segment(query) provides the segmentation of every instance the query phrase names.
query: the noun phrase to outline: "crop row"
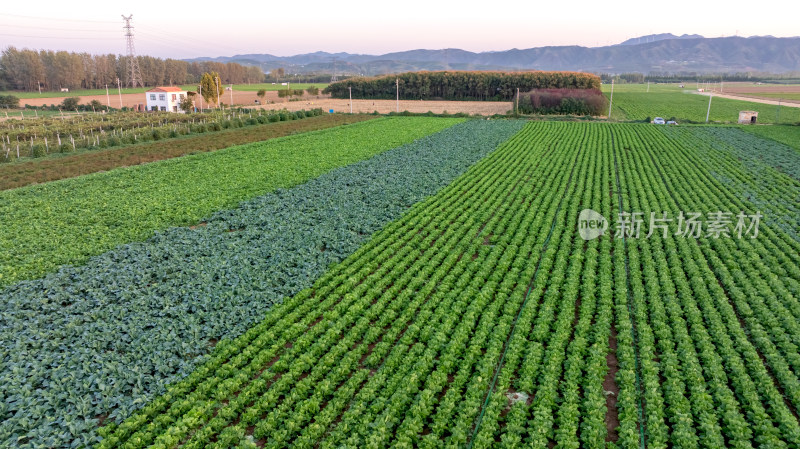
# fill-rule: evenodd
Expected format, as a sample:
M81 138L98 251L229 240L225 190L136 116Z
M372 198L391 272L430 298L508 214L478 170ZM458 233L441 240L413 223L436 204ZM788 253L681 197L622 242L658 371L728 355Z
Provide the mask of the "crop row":
M8 285L19 280L36 278L64 264L82 264L90 257L129 242L143 240L168 227L194 224L214 211L236 206L239 202L274 190L302 183L334 168L364 159L453 125L458 119L415 118L383 119L268 141L233 147L211 153L195 155L134 167L0 192L0 215L4 218L0 231L0 285Z
M436 196L413 209L307 290L275 309L266 320L234 342L230 353L216 352L209 362L120 426L106 429L102 446L145 447L225 447L261 443L271 447L296 446L357 447L465 445L472 440L472 431L513 327L536 315L518 317L541 256L544 283L552 265L566 270L566 256L583 246L571 238L551 241L550 228L563 232L569 213L578 206L587 167L593 167L595 153L571 151L586 142L566 124L533 124ZM555 313L558 294L550 294L545 301L543 317ZM552 367L560 366L555 345L544 352ZM572 310L561 319L559 325L572 322ZM570 341L569 334L559 336L561 342ZM530 368L539 363L531 358Z
M96 416L103 416L107 423L120 421L151 396L163 392L164 386L190 372L206 355L215 341L238 336L262 318L272 305L310 285L330 264L340 261L359 246L376 230L399 216L407 208L447 184L523 126L521 122L469 121L358 163L336 169L298 187L269 194L243 203L239 208L216 213L201 227L170 229L141 244L126 245L90 260L86 266L65 270L36 281L22 283L0 294L2 309L2 359L7 362L0 378L10 402L1 415L0 441L47 441L49 446L95 439ZM52 423L45 417L58 413L63 420ZM74 404L75 398L88 398L87 403ZM35 386L49 384L45 391Z
M681 92L614 92L612 118L616 119L639 120L660 116L667 119L674 118L681 122L705 123L708 110L709 97L693 93L689 91ZM800 123L800 108L788 107L782 107L778 113L776 106L772 105L714 97L711 101L710 122L737 123L739 111L750 110L759 112L758 123Z
M744 126L740 128L745 131L756 135L760 137L770 139L774 141L782 143L800 151L800 126L795 125L793 126Z
M558 252L565 264L554 264L551 280L543 283L538 316L529 329L525 309L516 325L529 330L528 338L513 336L472 447L545 447L553 443L566 447L604 447L606 434L595 412L603 406L602 398L593 393L601 384L607 347L600 346L595 371L586 355L589 323L606 323L609 304L613 296L615 313L618 400L616 407L618 445L622 447L795 447L798 443L798 348L799 246L789 233L764 223L758 239L687 239L678 237L614 238L612 254L605 238L595 243L569 251L569 240L575 240L576 228L567 224ZM744 182L755 177L743 164L728 159L693 131L666 130L646 125L599 126L590 146L603 161L592 176L587 176L582 207L591 207L615 218L614 201L619 191L623 211L661 212L729 210L755 212L753 205L715 177L719 176ZM779 207L793 207L787 199L800 193L797 185L782 175L782 193L753 187ZM601 346L607 337L602 326L592 328ZM526 401L509 401L512 392L525 394ZM609 167L620 181L609 181ZM607 307L592 319L592 309ZM569 216L576 217L579 209L570 208ZM552 238L560 239L557 226ZM536 296L538 276L532 290ZM611 205L604 197L611 193Z
M270 113L260 110L215 111L191 115L168 113L157 113L149 114L122 112L98 115L92 114L66 118L45 118L21 120L7 120L0 123L0 162L9 162L23 158L39 158L51 153L68 153L80 150L95 150L208 132L274 122L301 119L320 115L324 112L319 109L290 112L285 110Z
M207 363L118 427L106 427L101 447L385 447L604 447L609 439L621 447L796 447L800 441L798 418L800 358L798 241L779 227L764 224L757 238L686 238L674 236L611 238L616 230L589 242L579 238L577 216L588 207L613 219L621 211L661 212L730 210L754 213L756 206L721 179L746 184L776 208L787 211L793 207L780 201L788 193L797 194L797 186L782 174L759 185L746 164L726 156L724 141L713 144L715 135L637 125L533 123L451 185L391 225L313 285L274 310L267 319L214 354Z
M668 402L664 419L646 423L648 429L667 424L671 433L671 444L684 447L718 447L722 444L732 447L748 447L765 444L775 447L796 446L798 437L797 406L796 349L789 336L798 335L794 318L780 320L772 314L797 308L797 301L790 289L797 284L796 255L791 237L766 227L757 239L715 239L653 238L635 241L629 257L641 275L632 274L644 306L650 308L649 318L662 349L653 356L660 360L663 394ZM709 150L685 134L665 139L658 129L639 127L622 130L619 137L621 148L617 150L622 162L624 189L631 201L624 207L647 212L666 210L751 210L752 205L740 199L712 175L719 171L730 177L736 176L737 167L703 161ZM669 372L684 372L677 385ZM670 355L674 351L685 356L677 359ZM712 405L718 409L717 416L710 412ZM669 412L679 410L683 413L671 416Z
M284 191L276 192L274 205L258 203L222 215L193 231L175 231L176 244L150 253L153 275L141 280L132 268L127 276L157 288L198 255L220 266L212 278L200 276L188 285L200 294L182 293L180 314L189 314L206 287L221 286L221 291L207 292L232 303L269 296L256 274L231 268L249 263L247 247L266 245L255 237L266 228L320 229L310 252L288 240L253 250L254 258L279 257L288 271L267 273L274 291L301 290L258 320L238 310L228 322L258 322L235 339L222 339L194 370L120 424L106 423L99 447L153 448L302 447L606 447L609 440L620 447L797 447L800 443L800 381L800 326L800 243L776 220L762 222L757 238L685 238L677 235L619 238L615 224L619 212L662 213L727 211L753 213L768 205L770 214L790 217L800 186L769 164L737 157L735 138L723 132L631 124L533 122L430 199L417 204L307 288L290 276L304 269L303 260L333 250L323 236L368 232L363 227L328 228L342 213L335 196L301 204L291 212L310 210L297 225L281 224ZM452 153L482 141L490 148L519 126L503 122L471 122L443 132ZM610 231L596 240L581 240L578 218L583 209L593 209L611 220ZM174 261L160 260L189 246L200 251ZM221 246L203 246L193 236L210 232ZM220 261L205 252L227 246L229 256ZM355 192L369 191L371 182L348 180ZM162 344L175 340L186 331L168 330ZM76 294L93 296L99 286L88 285ZM397 159L377 178L404 166ZM486 142L479 137L505 126ZM119 291L117 284L104 282L104 289ZM348 222L367 210L356 207ZM331 206L317 216L319 202ZM164 323L177 318L165 310ZM432 165L422 181L439 168Z

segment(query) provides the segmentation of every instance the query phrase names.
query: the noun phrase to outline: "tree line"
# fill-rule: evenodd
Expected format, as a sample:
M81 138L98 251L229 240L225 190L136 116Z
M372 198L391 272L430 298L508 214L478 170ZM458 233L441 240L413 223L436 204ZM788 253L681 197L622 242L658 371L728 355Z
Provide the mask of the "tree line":
M759 81L770 82L795 82L800 79L800 71L795 71L778 74L763 72L706 73L690 72L679 72L675 73L663 72L650 72L647 74L637 72L613 74L605 73L598 74L604 83L610 83L612 79L616 82L631 83L636 83L655 82L659 83L698 82L718 82L722 81L739 82L755 82Z
M481 100L509 101L514 98L518 89L522 92L547 88L570 89L599 89L601 82L599 77L593 74L574 72L509 72L443 71L441 72L414 72L365 78L357 77L330 84L323 92L329 93L335 98L348 98L350 87L354 98L384 99L394 99L396 94L396 81L399 85L400 98L408 99Z
M41 85L42 90L54 91L62 88L77 89L98 89L107 86L116 86L118 78L122 87L130 85L129 60L127 56L110 54L98 55L62 51L19 49L10 46L0 53L0 90L37 91ZM224 84L259 83L266 81L265 75L260 68L231 62L225 63L207 61L199 62L188 62L169 58L165 59L148 56L137 56L141 73L145 86L190 84L199 82L204 72L217 72Z

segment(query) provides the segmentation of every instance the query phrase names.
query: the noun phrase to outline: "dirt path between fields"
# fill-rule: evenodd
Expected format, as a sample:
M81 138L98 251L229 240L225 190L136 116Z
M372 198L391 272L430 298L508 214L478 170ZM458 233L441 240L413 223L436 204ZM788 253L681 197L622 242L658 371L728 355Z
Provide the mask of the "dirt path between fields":
M778 100L773 100L743 96L734 95L730 94L706 92L695 92L698 94L707 96L712 95L715 97L744 101L766 104L773 105L777 105L791 107L800 108L800 102L796 102L791 100L783 100L779 102Z

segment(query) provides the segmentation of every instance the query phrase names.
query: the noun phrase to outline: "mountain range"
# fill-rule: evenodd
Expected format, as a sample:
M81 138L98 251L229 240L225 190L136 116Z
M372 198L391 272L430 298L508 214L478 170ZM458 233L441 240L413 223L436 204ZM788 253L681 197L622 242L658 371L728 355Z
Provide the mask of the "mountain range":
M287 73L335 73L339 75L374 75L425 70L558 70L609 73L639 72L644 73L714 73L759 72L782 73L800 70L800 37L779 38L768 36L708 38L698 35L676 35L665 33L633 38L618 44L600 47L564 46L552 46L477 53L459 49L444 49L434 50L420 49L376 55L319 52L289 56L278 56L267 54L249 54L212 58L196 58L188 61L236 62L241 64L259 66L266 72L279 67L285 68Z

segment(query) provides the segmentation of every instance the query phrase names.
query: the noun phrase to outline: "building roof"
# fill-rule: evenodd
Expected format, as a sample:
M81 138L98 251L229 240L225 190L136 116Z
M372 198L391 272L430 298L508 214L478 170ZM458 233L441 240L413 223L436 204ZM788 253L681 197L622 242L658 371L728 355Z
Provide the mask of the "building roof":
M184 90L178 87L156 87L154 88L147 91L148 92L185 92Z

